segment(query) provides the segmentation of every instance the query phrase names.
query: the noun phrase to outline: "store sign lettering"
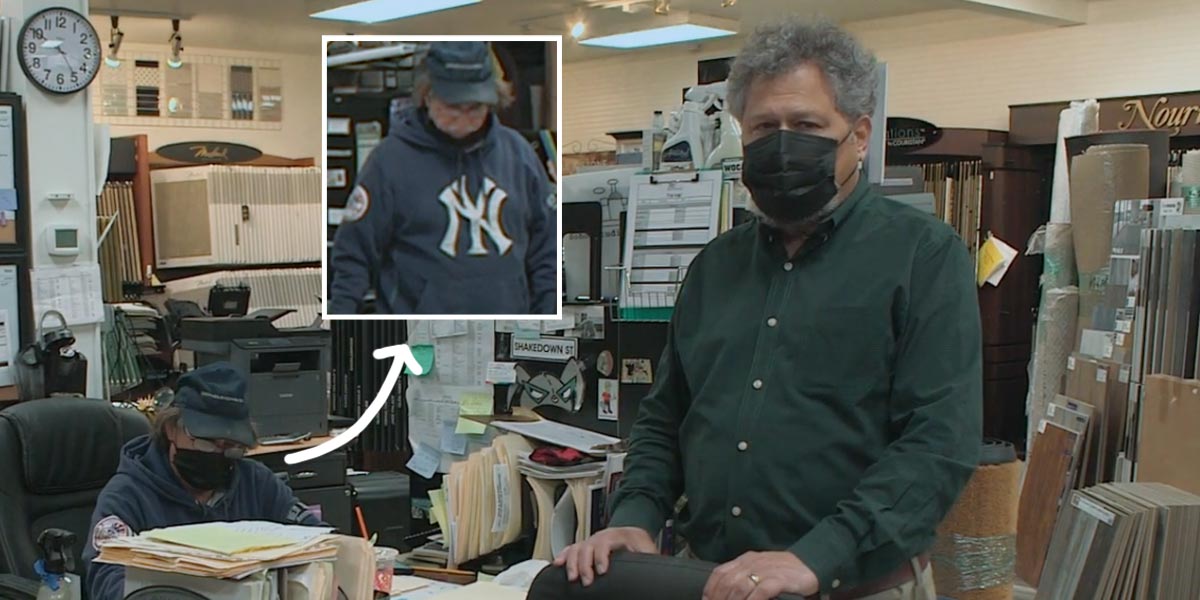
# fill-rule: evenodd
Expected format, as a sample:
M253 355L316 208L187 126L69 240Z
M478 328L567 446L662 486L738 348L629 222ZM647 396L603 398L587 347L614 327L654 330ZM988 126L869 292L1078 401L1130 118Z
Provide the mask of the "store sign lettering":
M1166 97L1159 97L1153 104L1148 107L1145 99L1135 99L1126 101L1123 105L1125 117L1118 125L1119 129L1124 130L1134 129L1169 130L1172 135L1178 135L1183 128L1191 124L1200 126L1200 105L1178 106L1170 106L1170 99Z

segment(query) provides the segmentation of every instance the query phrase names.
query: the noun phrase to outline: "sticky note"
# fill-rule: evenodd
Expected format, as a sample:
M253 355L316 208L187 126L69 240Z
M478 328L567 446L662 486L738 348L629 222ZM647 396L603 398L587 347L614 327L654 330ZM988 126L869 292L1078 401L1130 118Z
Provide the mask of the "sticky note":
M442 424L441 439L440 444L442 452L459 455L466 455L467 438L463 435L457 433L456 428L457 424L454 422L447 422Z
M414 454L406 466L415 473L427 479L431 479L436 472L441 462L441 453L437 450L423 443L419 443L415 449Z
M459 416L489 416L493 414L493 398L485 393L464 393L459 397L460 407ZM476 435L483 434L487 428L482 424L459 417L455 433Z
M439 525L443 537L448 543L450 539L449 534L448 525L446 496L443 490L439 488L429 490L429 496L431 503L431 513L435 521L434 522Z
M409 347L415 359L422 369L422 374L419 376L428 376L432 371L434 367L434 362L435 354L433 345L414 345ZM406 366L404 372L407 375L414 375Z

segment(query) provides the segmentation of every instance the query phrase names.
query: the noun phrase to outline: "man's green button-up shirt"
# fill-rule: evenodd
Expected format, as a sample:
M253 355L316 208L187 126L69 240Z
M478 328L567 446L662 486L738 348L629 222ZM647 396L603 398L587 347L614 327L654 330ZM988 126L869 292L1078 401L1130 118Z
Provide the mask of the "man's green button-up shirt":
M749 551L791 550L816 573L823 591L873 582L931 547L936 529L975 469L981 445L982 349L974 266L960 237L938 219L877 195L864 180L794 257L788 257L772 231L755 222L742 225L712 241L692 263L675 309L666 346L651 393L642 400L610 526L636 526L657 534L683 493L688 499L677 525L698 557L723 563Z

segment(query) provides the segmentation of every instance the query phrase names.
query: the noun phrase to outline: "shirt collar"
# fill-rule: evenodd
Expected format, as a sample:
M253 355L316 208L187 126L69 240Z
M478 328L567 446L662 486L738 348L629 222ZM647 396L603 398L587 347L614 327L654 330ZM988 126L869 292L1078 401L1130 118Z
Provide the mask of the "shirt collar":
M834 211L830 216L820 223L809 239L815 239L823 237L827 238L838 227L847 221L868 194L871 186L864 175L860 173L858 182L853 190ZM770 248L776 248L776 231L760 221L757 228L760 239Z

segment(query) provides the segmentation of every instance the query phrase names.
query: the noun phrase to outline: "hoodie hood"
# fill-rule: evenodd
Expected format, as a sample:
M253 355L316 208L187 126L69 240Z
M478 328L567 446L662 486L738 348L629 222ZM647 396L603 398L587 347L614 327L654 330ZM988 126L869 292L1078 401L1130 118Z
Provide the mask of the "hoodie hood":
M144 436L131 440L123 449L116 475L130 478L137 486L153 492L166 502L176 503L188 507L195 507L196 500L185 487L170 465L168 450L159 449L150 436ZM225 497L231 495L236 487L238 478L234 477L228 490L224 490Z
M419 148L433 150L448 156L456 154L490 150L497 142L499 120L494 110L490 111L484 126L486 132L478 139L463 143L437 130L426 109L419 107L407 107L391 115L389 126L389 137L393 137Z

